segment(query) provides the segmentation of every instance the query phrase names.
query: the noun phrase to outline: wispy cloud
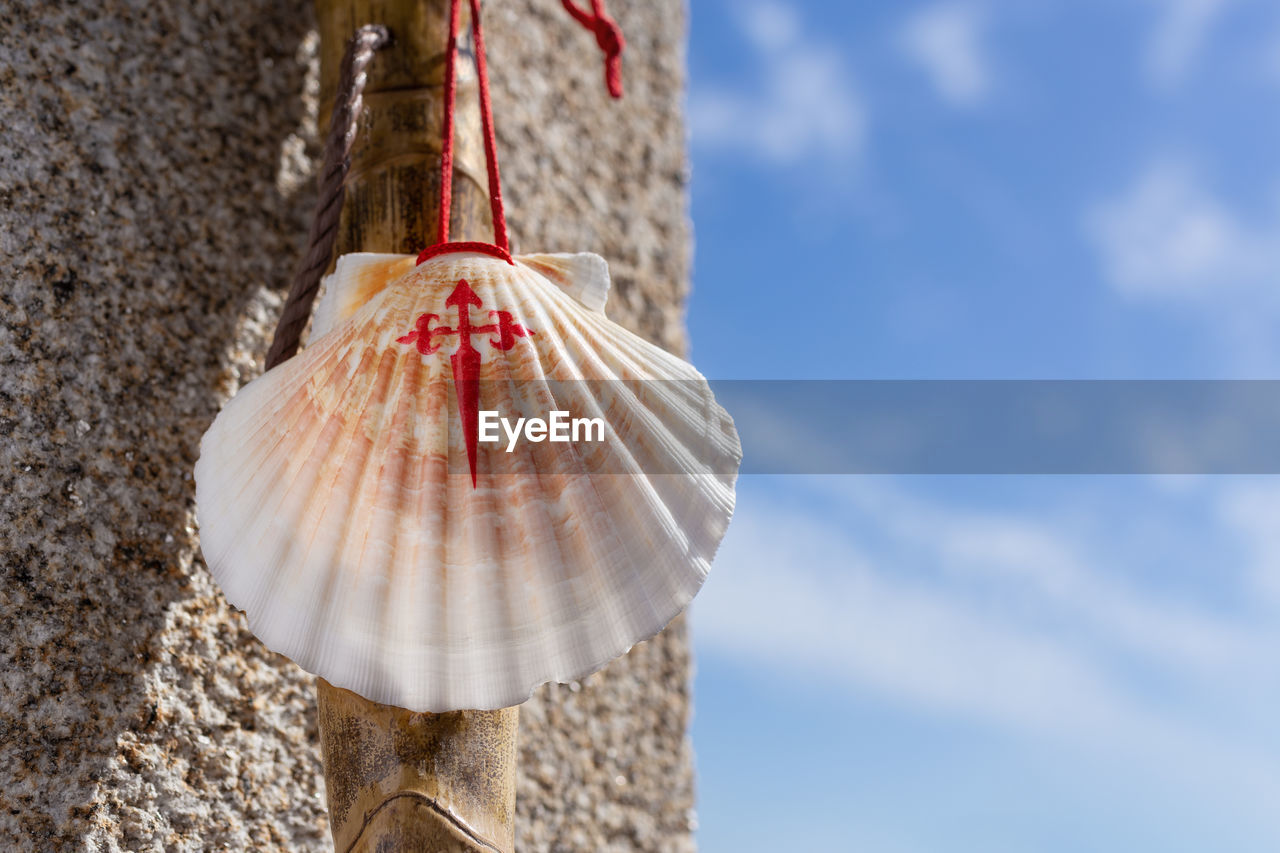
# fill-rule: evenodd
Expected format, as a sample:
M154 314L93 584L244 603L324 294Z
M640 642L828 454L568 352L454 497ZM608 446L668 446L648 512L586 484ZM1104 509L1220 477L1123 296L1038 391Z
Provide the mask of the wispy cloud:
M733 17L759 71L753 83L732 85L694 81L689 98L689 120L693 145L704 148L736 151L773 165L792 165L814 156L836 164L854 161L864 142L866 121L865 112L839 48L807 32L793 7L768 0L735 5Z
M1222 365L1242 377L1270 375L1280 359L1280 342L1274 330L1280 306L1280 196L1274 194L1263 204L1250 207L1224 194L1183 161L1155 161L1126 186L1087 209L1083 227L1097 254L1103 281L1121 295L1167 311L1178 312L1196 326L1205 342L1212 341Z
M1226 491L1218 504L1219 520L1238 536L1249 559L1248 576L1252 587L1271 606L1280 605L1280 526L1276 523L1280 516L1280 488L1267 477L1265 482L1248 482Z
M953 106L970 107L981 102L989 91L989 70L982 44L982 38L985 21L981 10L972 4L961 2L949 2L925 8L911 16L902 29L900 42L903 53L927 74L941 98Z
M1269 653L1278 635L1274 609L1248 620L1226 616L1159 588L1123 581L1113 542L1091 540L1018 511L960 509L944 500L911 496L881 479L815 478L811 499L793 504L760 491L743 502L706 591L695 606L695 635L703 652L733 656L776 677L817 679L830 686L847 685L854 696L869 690L935 714L980 720L1007 731L1083 745L1155 768L1186 766L1180 785L1233 786L1250 792L1248 810L1263 813L1268 797L1280 796L1280 776L1269 763L1270 735L1248 709L1280 700L1279 670ZM1268 560L1280 559L1280 538L1257 539ZM1240 583L1246 572L1215 568L1223 584ZM1224 491L1223 506L1236 499ZM1219 716L1205 718L1207 705Z
M1221 296L1230 291L1270 289L1280 266L1280 219L1271 214L1265 221L1253 221L1220 198L1185 164L1168 161L1154 164L1128 188L1095 206L1086 216L1086 230L1098 250L1106 280L1120 292L1133 296L1190 298L1210 295Z
M1158 20L1147 47L1145 57L1145 69L1149 78L1158 85L1170 85L1179 81L1187 74L1208 38L1213 26L1224 11L1235 0L1146 0L1157 7Z

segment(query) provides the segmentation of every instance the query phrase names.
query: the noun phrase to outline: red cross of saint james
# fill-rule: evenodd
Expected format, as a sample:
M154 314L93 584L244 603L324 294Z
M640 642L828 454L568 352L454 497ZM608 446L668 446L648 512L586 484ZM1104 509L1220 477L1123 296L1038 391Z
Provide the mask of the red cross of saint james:
M498 335L489 339L490 346L505 352L514 347L516 338L534 335L534 331L516 322L511 311L489 310L489 317L497 321L478 325L471 325L470 308L483 308L482 301L471 288L466 280L462 278L445 301L446 308L456 307L458 316L457 327L433 326L440 318L436 313L425 313L419 316L412 331L396 340L402 344L416 344L418 351L424 355L439 351L441 344L436 339L458 334L458 348L450 358L460 418L464 432L473 487L476 483L476 459L479 412L479 383L481 355L471 343L471 336L478 334Z

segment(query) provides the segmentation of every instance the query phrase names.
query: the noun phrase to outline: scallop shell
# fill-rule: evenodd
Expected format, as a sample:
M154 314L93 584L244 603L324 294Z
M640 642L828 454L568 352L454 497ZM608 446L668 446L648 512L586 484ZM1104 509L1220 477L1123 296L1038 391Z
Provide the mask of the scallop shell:
M195 473L202 549L212 574L264 644L331 682L379 702L421 711L500 708L520 703L542 682L579 680L660 630L687 605L701 585L732 514L740 445L731 420L696 369L605 319L608 267L595 255L529 255L510 262L480 253L458 252L415 264L412 256L359 254L340 258L316 313L312 342L302 353L248 384L228 403L205 435ZM461 356L461 301L467 301L472 323L490 328L470 335L479 407L510 416L556 410L604 420L604 441L568 443L476 443L473 482L455 372Z

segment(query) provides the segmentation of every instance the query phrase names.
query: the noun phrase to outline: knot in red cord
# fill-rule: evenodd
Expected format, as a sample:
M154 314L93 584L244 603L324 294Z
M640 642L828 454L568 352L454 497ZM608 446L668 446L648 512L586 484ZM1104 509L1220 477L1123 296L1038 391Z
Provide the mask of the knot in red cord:
M577 7L573 0L562 0L563 6L580 25L594 33L598 46L604 54L606 87L613 98L621 98L623 93L621 74L621 54L625 47L625 39L619 25L604 11L603 0L592 0L592 12L589 13Z

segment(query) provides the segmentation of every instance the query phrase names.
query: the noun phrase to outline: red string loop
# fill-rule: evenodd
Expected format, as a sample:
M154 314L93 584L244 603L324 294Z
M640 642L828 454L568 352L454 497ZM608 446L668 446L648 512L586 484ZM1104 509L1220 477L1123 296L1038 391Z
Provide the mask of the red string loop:
M496 148L496 138L493 120L479 0L470 0L478 82L482 126L494 235L493 247L500 253L499 257L509 257L509 243L501 194L500 178ZM441 150L441 186L437 242L418 257L419 265L431 255L429 253L441 246L449 245L449 223L451 212L456 86L457 41L460 15L460 0L451 0L450 7L449 35L446 50L444 113Z
M579 24L594 33L597 43L605 57L605 77L607 89L612 97L621 98L623 93L621 73L621 54L625 47L625 39L620 27L604 10L604 0L592 0L592 11L589 13L577 6L573 0L562 0L562 5Z
M481 116L494 234L494 244L505 252L510 250L501 193L500 179L496 147L496 137L493 119L480 8L480 0L470 0L480 102Z
M479 0L469 0L474 40L483 138L494 232L494 244L467 243L458 245L449 242L454 152L457 47L461 0L451 0L444 86L444 111L441 148L440 204L436 242L419 256L419 264L452 246L473 246L491 245L495 256L510 260L508 235L502 199L496 143ZM605 55L606 86L614 98L622 97L621 56L625 43L621 28L605 13L603 0L591 0L593 10L589 13L578 8L572 0L562 0L563 5L580 24L594 33L598 44Z
M449 231L452 195L452 177L454 161L454 128L455 122L457 41L460 15L460 0L451 0L444 87L444 112L441 151L441 190L436 243L421 254L418 260L419 265L429 257L429 253L441 246L449 245ZM495 135L484 46L479 0L470 0L476 59L483 136L494 233L493 247L509 258L509 244L502 201Z

